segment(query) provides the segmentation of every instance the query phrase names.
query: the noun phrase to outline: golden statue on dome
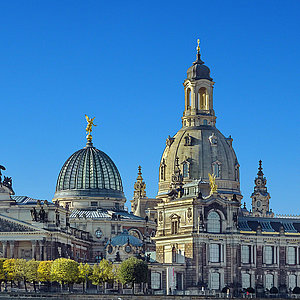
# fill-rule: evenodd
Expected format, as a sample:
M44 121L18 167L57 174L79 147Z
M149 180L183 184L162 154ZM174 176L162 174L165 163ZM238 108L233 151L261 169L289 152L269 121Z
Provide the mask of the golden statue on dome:
M89 118L86 114L85 116L88 123L87 127L86 128L87 138L86 136L87 140L91 142L92 140L92 136L91 134L92 130L92 126L98 126L93 123L93 122L95 118L96 117L92 118Z
M216 175L214 174L210 174L209 172L208 176L209 174L210 188L211 188L210 192L210 196L215 193L217 193L217 187L218 187L216 183Z

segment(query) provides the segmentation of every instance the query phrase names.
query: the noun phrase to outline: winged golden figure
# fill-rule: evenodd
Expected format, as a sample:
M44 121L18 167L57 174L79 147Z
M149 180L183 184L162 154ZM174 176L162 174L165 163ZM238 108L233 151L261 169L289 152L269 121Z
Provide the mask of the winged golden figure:
M210 195L211 195L217 192L216 176L215 174L210 174L209 172L208 176L209 175L210 186L211 190L210 191Z
M86 131L88 135L87 138L88 140L92 140L91 131L92 133L92 126L98 126L93 123L93 122L95 118L96 117L92 118L89 118L86 114L85 116L88 123L87 128L86 126Z

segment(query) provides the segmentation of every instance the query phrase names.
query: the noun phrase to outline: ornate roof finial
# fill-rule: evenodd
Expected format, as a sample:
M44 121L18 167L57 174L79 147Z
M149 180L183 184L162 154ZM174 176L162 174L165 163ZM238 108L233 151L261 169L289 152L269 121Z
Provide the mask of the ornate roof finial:
M198 38L197 43L197 49L196 47L197 51L197 58L195 62L193 63L196 64L203 64L205 63L201 60L200 56L201 58L200 49L200 41Z
M263 167L262 169L262 160L259 160L259 166L257 175L262 176L264 175L262 171Z
M139 164L138 169L138 175L137 180L140 180L138 179L143 180L142 176L141 167Z
M92 118L89 118L86 114L85 116L88 123L87 127L86 128L87 137L86 137L88 141L88 143L91 143L92 141L92 136L91 134L92 130L92 126L98 126L93 123L93 122L95 118L96 117Z
M200 54L200 47L199 43L200 45L200 41L198 38L197 42L198 46L197 44L197 54Z

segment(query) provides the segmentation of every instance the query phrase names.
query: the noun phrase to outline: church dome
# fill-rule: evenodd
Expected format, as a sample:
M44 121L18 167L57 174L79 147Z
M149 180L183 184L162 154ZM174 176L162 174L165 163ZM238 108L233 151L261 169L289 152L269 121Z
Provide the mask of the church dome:
M185 127L179 130L173 138L167 139L167 145L163 153L160 166L161 166L159 185L159 191L158 195L167 193L170 189L170 185L177 163L180 168L184 183L190 182L196 179L201 179L209 183L209 178L208 173L217 175L216 182L218 186L218 192L221 194L240 194L239 173L239 166L236 155L232 146L232 141L231 137L225 138L221 132L216 127L204 125L203 126Z
M77 151L68 158L61 170L58 177L54 199L81 197L98 197L117 198L124 199L125 197L123 192L122 181L120 175L116 166L108 155L94 147L92 143L88 142L85 148Z

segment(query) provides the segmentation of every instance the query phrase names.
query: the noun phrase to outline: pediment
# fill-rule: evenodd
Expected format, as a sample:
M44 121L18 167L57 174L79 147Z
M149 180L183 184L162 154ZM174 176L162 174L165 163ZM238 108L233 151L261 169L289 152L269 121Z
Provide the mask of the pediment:
M31 232L38 231L38 229L30 225L32 224L26 224L28 223L24 222L11 218L1 215L0 216L0 234L6 232Z

